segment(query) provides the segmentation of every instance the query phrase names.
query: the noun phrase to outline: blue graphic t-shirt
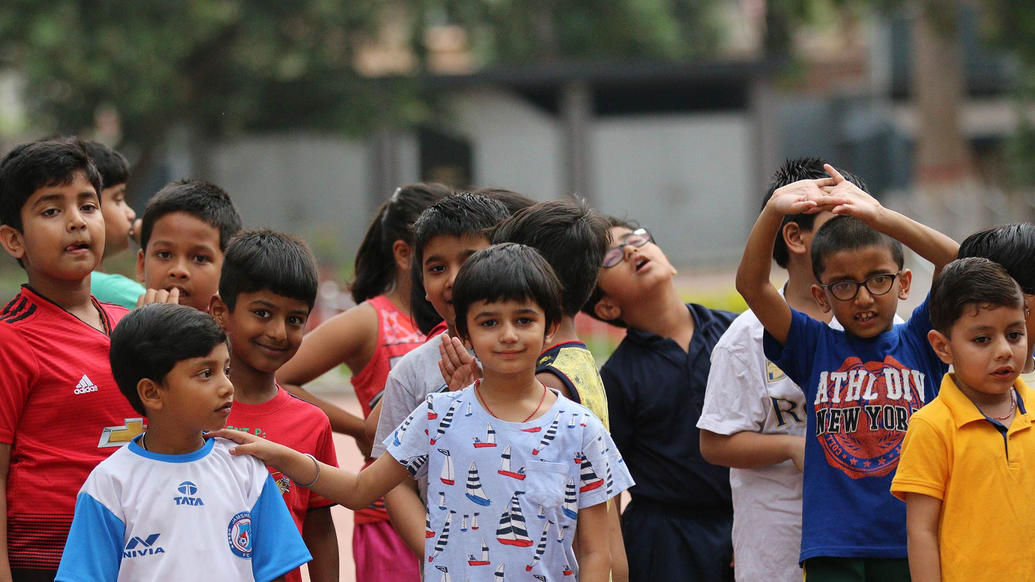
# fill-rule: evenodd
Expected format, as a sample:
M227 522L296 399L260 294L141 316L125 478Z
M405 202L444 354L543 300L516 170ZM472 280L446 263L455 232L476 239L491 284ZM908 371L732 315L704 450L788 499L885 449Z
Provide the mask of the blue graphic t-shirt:
M807 419L804 481L801 561L813 557L859 557L906 558L905 505L890 494L890 488L911 414L935 397L947 366L936 357L926 338L931 327L927 299L913 313L909 320L874 338L864 339L845 334L792 309L792 321L785 347L767 333L764 337L765 356L779 366L805 392Z

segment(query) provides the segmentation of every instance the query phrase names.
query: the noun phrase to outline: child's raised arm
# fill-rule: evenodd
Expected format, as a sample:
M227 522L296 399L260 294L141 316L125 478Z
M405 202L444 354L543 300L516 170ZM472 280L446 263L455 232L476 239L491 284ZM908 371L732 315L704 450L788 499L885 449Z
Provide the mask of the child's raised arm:
M957 257L959 244L948 236L895 211L883 207L878 201L849 181L845 180L835 168L828 164L823 166L833 178L836 184L829 191L830 195L838 200L831 210L834 214L855 216L872 228L897 240L934 265L936 276L943 267Z
M248 454L279 470L298 485L303 486L328 499L354 510L366 507L409 476L409 472L390 455L384 454L368 467L357 474L322 463L309 456L277 443L237 430L221 429L205 435L211 437L223 437L240 445L230 450L231 455Z
M777 189L766 204L749 235L736 277L736 288L765 328L779 343L784 344L791 325L791 309L770 281L772 255L775 238L779 235L783 218L787 214L814 213L830 207L831 199L822 188L835 185L833 177L813 180L802 180Z

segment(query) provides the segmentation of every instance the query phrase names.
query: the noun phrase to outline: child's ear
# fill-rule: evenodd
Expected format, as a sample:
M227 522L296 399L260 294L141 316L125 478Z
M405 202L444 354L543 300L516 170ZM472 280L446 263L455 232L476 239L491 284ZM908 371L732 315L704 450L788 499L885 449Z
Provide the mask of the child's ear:
M824 289L820 285L814 284L810 288L814 299L824 313L831 312L831 306L829 302Z
M908 298L909 291L911 284L912 272L908 269L903 269L898 278L899 289L898 294L899 300L904 300Z
M560 326L560 321L555 321L548 327L544 336L544 346L552 345L553 338Z
M159 411L162 407L162 399L161 388L157 382L149 378L142 378L137 385L137 393L146 410L154 409Z
M612 321L620 318L622 314L622 310L621 309L614 300L604 295L596 304L593 309L594 313L601 319L605 321Z
M221 328L225 330L226 326L225 322L230 310L218 294L213 295L209 304L209 313L214 318Z
M933 350L942 362L949 365L953 364L951 346L948 337L939 331L933 329L928 332L928 340Z
M144 265L144 259L145 255L144 250L142 248L138 250L136 265L136 275L138 282L144 283L145 279L144 274L145 274Z
M809 251L808 246L803 236L803 232L800 225L792 221L784 225L781 230L781 234L789 252L800 255L805 255Z
M395 241L392 246L392 250L395 263L398 269L409 271L412 253L411 246L401 239L400 239Z
M20 259L25 255L24 240L23 235L16 229L8 225L0 226L0 243L9 254L16 259Z

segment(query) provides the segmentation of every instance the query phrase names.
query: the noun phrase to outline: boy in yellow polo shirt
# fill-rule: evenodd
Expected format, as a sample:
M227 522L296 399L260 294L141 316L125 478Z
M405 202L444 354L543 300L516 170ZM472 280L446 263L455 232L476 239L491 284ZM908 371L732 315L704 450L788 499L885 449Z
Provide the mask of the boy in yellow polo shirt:
M982 258L966 258L950 262L933 283L930 299L932 328L927 339L943 362L952 364L954 371L945 375L938 397L912 415L891 492L906 503L909 566L913 582L993 579L1004 580L1035 580L1035 548L1030 539L1031 524L1035 522L1035 465L1035 433L1031 425L1035 417L1033 393L1018 376L1026 363L1025 310L1021 289L1001 265Z

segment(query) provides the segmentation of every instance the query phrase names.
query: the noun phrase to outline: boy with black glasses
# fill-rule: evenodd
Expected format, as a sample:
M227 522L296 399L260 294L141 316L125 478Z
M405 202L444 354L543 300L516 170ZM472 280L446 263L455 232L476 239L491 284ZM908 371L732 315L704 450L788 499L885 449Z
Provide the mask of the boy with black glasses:
M777 190L766 204L750 235L737 274L737 288L765 328L763 343L766 356L805 392L807 423L805 450L801 559L808 580L909 580L904 507L888 492L911 414L935 397L946 368L926 340L931 327L927 300L917 308L905 324L893 325L898 301L907 298L912 273L903 267L903 243L934 264L936 274L957 255L958 245L952 239L883 206L826 164L827 178L800 180ZM812 287L812 294L824 312L832 312L845 330L840 332L790 307L770 281L772 247L785 215L824 211L837 215L820 228L812 241L812 270L819 284Z
M625 539L630 581L663 580L732 580L732 510L728 468L708 464L701 456L696 425L701 412L712 349L736 315L682 302L674 281L675 270L647 231L638 225L607 216L611 242L601 262L596 288L582 310L589 315L628 330L626 337L601 369L611 421L611 433L637 483L629 490L633 500L622 516L622 532Z

